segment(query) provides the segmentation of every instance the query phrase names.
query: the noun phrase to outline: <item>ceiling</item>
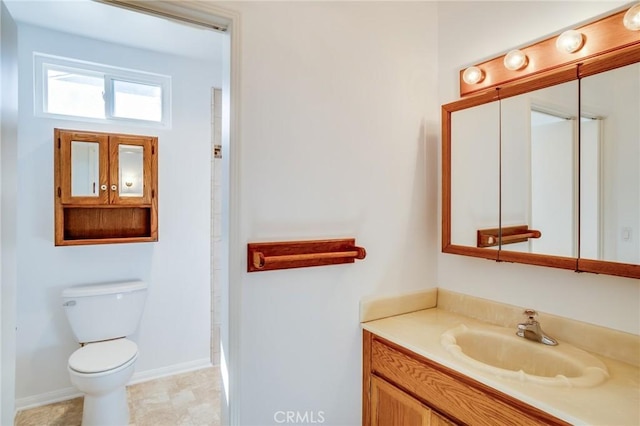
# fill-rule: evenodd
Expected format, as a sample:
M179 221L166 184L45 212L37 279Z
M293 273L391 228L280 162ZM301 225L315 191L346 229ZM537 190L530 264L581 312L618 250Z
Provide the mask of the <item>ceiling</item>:
M54 30L131 47L207 60L220 58L222 50L223 34L215 31L189 25L88 0L3 0L13 19L19 23L25 23Z

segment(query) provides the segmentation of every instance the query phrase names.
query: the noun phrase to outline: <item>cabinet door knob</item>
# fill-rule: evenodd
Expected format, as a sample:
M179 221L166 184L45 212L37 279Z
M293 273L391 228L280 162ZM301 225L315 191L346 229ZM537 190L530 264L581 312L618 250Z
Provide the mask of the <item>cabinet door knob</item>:
M116 191L117 189L117 185L113 184L115 185L111 185L111 189L112 191Z
M100 187L101 190L103 191L107 190L107 186L106 184L102 184Z

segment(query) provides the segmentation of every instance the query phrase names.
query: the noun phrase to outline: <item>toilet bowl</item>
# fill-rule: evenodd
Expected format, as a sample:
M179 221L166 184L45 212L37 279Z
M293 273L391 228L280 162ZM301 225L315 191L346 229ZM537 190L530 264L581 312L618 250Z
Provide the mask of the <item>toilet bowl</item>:
M84 401L82 426L125 426L129 424L129 415L126 386L133 374L138 356L137 344L125 337L135 332L142 313L147 287L145 283L135 281L131 282L76 286L63 291L64 308L77 341L84 345L70 355L67 366L72 384L84 394Z
M126 390L125 386L132 376L137 358L137 345L133 342L124 338L108 341L88 344L77 350L70 356L68 366L71 382L79 390L84 393L83 425L127 425L129 421L129 414Z

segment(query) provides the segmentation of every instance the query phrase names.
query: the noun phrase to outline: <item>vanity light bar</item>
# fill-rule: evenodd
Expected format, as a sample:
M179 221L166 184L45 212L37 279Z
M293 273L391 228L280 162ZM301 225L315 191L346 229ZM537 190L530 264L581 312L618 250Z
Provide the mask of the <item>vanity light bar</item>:
M461 70L459 79L461 96L465 96L492 88L536 74L556 69L566 65L570 65L591 57L635 45L640 43L640 38L636 31L640 29L640 2L629 9L618 12L573 30L566 31L561 34L520 49L511 51L506 54Z

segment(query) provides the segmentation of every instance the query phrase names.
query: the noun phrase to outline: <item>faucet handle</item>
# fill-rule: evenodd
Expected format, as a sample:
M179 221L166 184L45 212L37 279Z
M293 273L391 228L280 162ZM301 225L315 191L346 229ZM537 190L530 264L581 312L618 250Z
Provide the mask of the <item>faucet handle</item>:
M532 323L536 321L535 318L536 318L538 314L535 310L531 309L527 309L523 312L523 316L524 315L527 317L528 323Z

